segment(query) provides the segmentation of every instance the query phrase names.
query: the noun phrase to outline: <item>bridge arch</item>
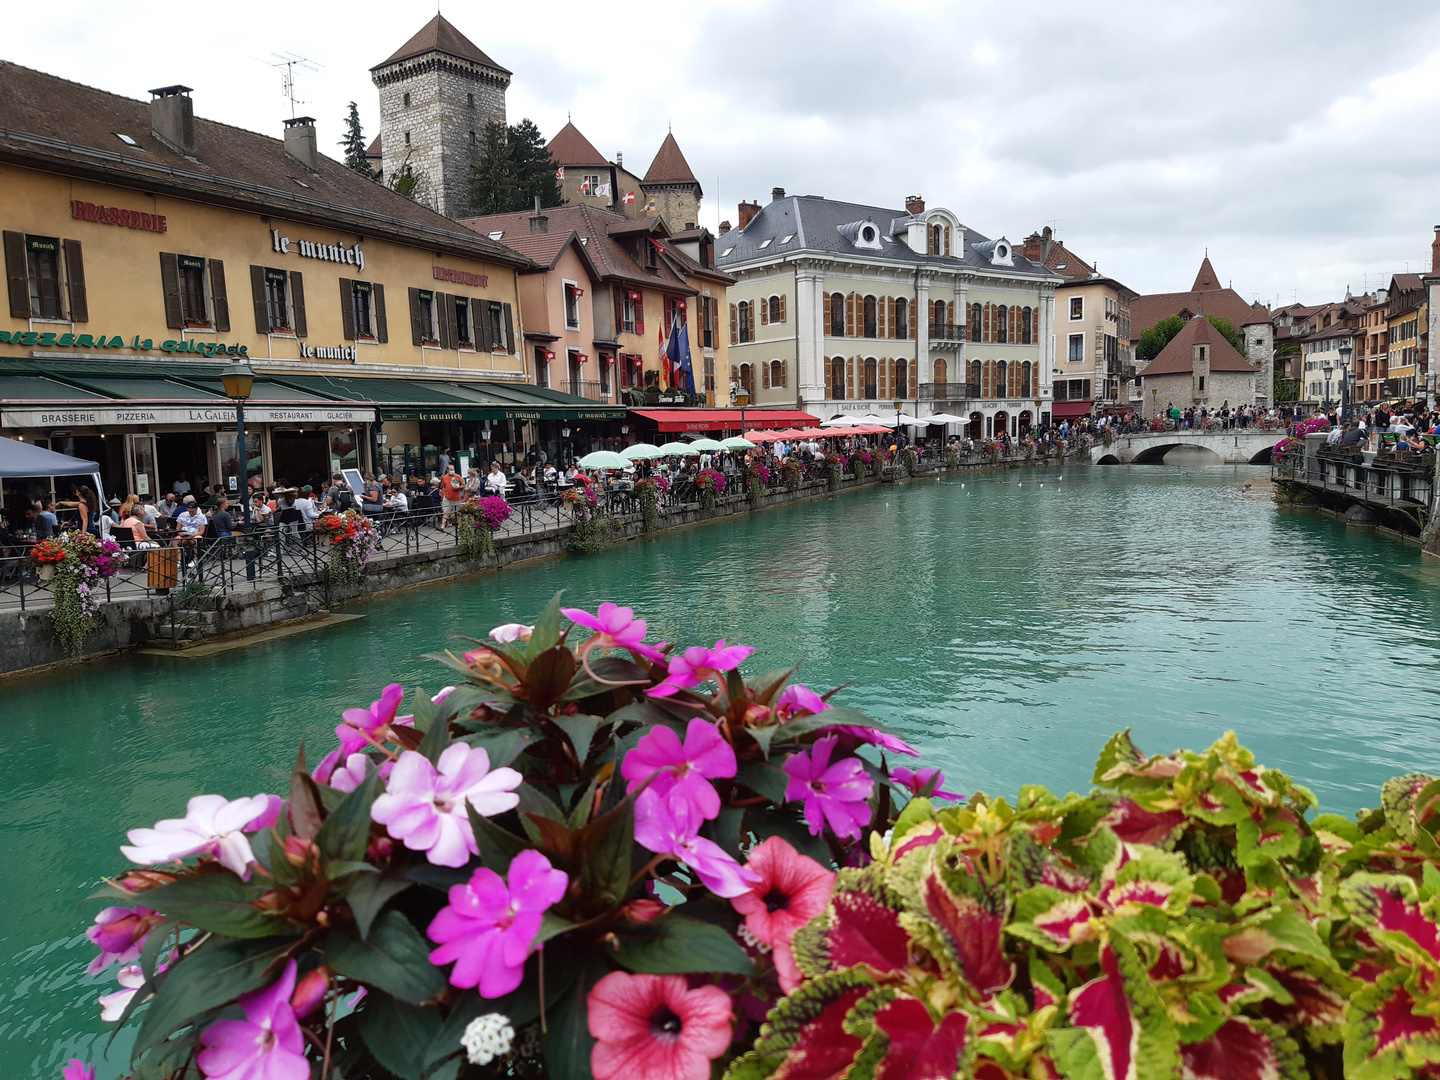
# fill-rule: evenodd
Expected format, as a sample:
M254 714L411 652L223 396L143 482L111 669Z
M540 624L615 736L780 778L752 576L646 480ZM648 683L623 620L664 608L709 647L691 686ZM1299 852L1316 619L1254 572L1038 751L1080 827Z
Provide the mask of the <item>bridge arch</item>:
M1273 446L1266 446L1249 459L1249 464L1262 465L1268 465L1272 463Z
M1121 463L1119 458L1112 452L1107 452L1094 463L1097 465L1113 465Z
M1178 441L1148 446L1138 452L1132 460L1132 464L1161 464L1166 454L1171 450L1182 444Z

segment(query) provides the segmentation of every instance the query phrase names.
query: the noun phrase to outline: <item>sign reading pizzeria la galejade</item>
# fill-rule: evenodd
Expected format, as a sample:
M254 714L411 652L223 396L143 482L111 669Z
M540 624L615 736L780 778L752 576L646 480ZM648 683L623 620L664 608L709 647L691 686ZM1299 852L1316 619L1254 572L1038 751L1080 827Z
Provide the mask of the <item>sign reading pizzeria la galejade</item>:
M117 349L151 351L157 348L169 354L190 354L209 357L218 356L248 356L248 345L201 341L193 338L180 341L166 340L156 345L152 339L133 335L128 341L120 335L62 333L29 331L0 331L0 344L45 348Z

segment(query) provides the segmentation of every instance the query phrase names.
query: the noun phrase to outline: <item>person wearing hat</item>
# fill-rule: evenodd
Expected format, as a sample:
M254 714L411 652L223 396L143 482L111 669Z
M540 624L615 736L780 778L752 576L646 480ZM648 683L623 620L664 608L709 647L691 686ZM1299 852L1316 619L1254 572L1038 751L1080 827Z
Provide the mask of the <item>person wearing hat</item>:
M200 508L194 495L185 495L182 501L184 509L175 519L178 530L176 542L179 546L193 546L203 537L209 521Z

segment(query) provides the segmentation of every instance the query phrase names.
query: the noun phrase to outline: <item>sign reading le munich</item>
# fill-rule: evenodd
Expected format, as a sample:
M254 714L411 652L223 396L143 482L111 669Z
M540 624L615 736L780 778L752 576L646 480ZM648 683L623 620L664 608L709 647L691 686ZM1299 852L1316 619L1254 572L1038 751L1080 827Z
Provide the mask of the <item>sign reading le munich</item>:
M79 425L234 424L236 413L233 404L208 407L164 406L125 406L118 403L96 408L69 406L45 408L6 408L3 413L4 426L8 428L25 428ZM264 423L345 424L369 423L375 421L375 411L369 408L267 408L246 405L247 421Z

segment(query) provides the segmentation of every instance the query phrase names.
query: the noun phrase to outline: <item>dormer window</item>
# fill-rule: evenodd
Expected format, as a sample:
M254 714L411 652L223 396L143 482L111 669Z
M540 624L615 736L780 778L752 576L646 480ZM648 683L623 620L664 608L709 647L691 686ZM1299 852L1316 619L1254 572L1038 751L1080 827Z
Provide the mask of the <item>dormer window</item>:
M879 227L873 222L868 219L839 226L837 231L851 243L854 247L875 250L882 249Z
M867 225L861 229L861 238L864 243L871 244L875 243L878 237L878 233L874 226Z

